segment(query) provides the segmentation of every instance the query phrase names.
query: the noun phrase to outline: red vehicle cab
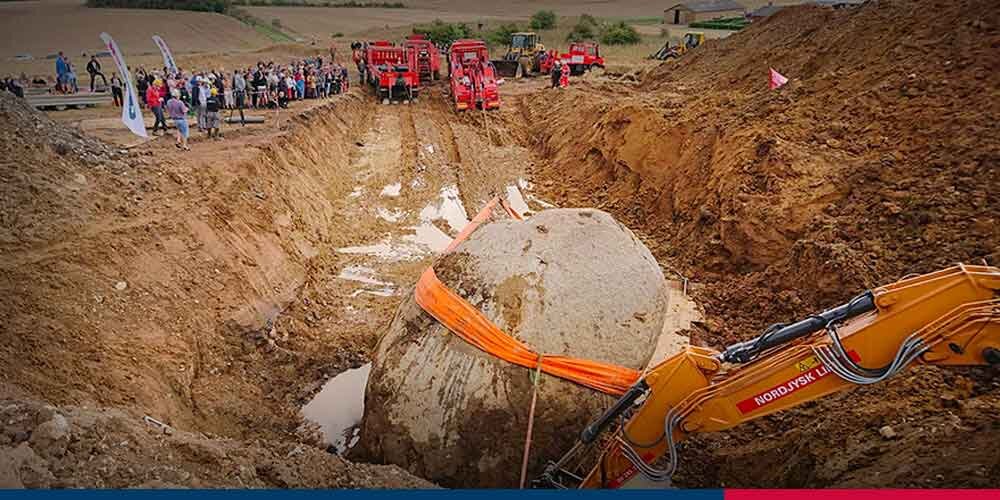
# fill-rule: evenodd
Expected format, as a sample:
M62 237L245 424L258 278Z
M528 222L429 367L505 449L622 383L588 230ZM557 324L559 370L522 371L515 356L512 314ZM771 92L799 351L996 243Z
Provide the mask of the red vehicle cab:
M603 68L605 63L604 58L600 56L599 45L594 42L575 42L570 44L568 53L560 54L561 61L570 65L571 74L576 75L582 74L586 71L596 68Z
M427 83L440 78L441 58L438 50L431 41L425 39L423 35L418 34L414 34L404 41L404 47L409 51L414 53L416 63L414 68L418 74L422 83Z
M489 58L488 48L483 41L477 40L461 39L452 43L449 54L449 66L451 93L455 101L456 110L477 109L495 109L500 107L500 100L496 78L496 70Z
M363 77L373 88L376 92L377 98L386 104L392 101L411 101L417 97L420 89L419 77L415 69L415 53L400 46L396 46L387 41L377 41L367 46L365 54L363 69Z

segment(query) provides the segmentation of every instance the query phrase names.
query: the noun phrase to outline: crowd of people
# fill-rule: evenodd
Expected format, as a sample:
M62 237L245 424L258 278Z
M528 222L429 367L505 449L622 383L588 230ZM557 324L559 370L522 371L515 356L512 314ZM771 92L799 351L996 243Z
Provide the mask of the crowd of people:
M209 137L219 137L222 110L231 110L239 113L240 123L245 124L244 109L261 109L286 108L289 102L297 100L326 98L346 91L348 86L347 69L338 64L327 61L318 56L314 58L294 61L286 65L260 62L254 67L235 70L231 73L221 70L186 72L182 70L172 73L165 68L161 71L148 71L142 66L135 71L136 89L140 96L141 106L148 108L154 115L153 135L166 133L166 117L171 118L177 128L177 147L187 149L188 134L187 115L194 114L197 118L197 128ZM123 88L121 80L113 73L110 83L115 106L122 106Z
M246 125L244 110L286 108L291 101L327 98L347 91L349 84L347 67L318 56L294 61L287 64L258 62L255 66L238 69L230 73L220 70L190 72L179 69L173 73L166 68L150 71L140 65L133 73L140 107L149 109L154 118L153 135L167 133L167 118L172 120L177 130L177 147L187 150L189 133L187 119L191 114L197 117L197 129L204 132L211 138L220 137L221 112L227 109L239 114L240 123ZM120 108L124 103L126 87L118 72L112 72L110 78L104 76L100 62L92 55L86 69L90 77L90 88L92 92L96 89L96 80L101 79L104 87L110 89L114 105ZM60 93L74 93L80 90L73 64L61 51L56 60L56 80L54 91ZM0 81L0 91L9 91L23 98L27 87L49 86L45 78L29 81L23 73L19 78L7 77Z

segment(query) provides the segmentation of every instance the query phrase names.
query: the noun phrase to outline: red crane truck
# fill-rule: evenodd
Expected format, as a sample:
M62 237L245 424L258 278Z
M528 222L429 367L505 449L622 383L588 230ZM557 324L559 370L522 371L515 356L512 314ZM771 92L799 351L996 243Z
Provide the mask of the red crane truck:
M449 54L449 66L451 93L455 101L456 110L477 109L489 110L500 108L500 102L496 69L490 60L487 46L483 41L477 40L461 39L452 43Z
M402 101L409 102L417 98L420 88L420 82L418 74L415 70L416 62L415 53L401 46L396 46L387 41L377 41L368 45L366 49L363 68L363 77L375 90L377 98L385 104L395 101Z
M427 40L423 35L417 34L413 34L404 41L404 47L409 51L414 52L416 61L415 68L420 78L421 83L429 83L440 78L441 58L438 50L431 41Z

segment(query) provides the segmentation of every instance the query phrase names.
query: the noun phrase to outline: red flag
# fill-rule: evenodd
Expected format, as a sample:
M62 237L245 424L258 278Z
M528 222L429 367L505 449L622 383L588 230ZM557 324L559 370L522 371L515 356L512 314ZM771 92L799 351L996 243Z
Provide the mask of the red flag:
M770 73L769 78L769 88L772 90L782 86L787 83L788 79L784 76L779 73L773 68L769 68Z

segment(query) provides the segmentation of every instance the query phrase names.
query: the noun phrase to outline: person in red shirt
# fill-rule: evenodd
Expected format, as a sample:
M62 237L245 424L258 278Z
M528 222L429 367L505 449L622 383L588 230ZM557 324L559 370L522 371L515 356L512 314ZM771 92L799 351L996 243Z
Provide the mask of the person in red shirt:
M153 130L153 134L156 134L158 129L162 126L162 132L166 134L167 128L162 108L163 100L163 95L161 91L163 84L162 80L156 79L153 85L149 86L146 92L146 103L153 112L155 119Z

